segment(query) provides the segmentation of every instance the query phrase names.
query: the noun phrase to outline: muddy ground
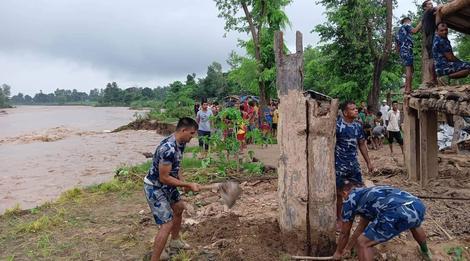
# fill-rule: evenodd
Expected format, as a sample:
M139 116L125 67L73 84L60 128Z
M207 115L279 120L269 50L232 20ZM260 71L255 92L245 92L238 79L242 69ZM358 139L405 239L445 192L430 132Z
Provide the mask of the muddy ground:
M85 192L77 196L73 203L57 203L40 210L39 213L26 213L12 218L0 217L0 261L13 257L18 260L141 260L151 249L154 234L158 229L151 216L139 185L124 191L94 194ZM271 178L263 180L250 180L242 183L244 193L235 206L229 210L221 205L217 194L210 192L182 196L188 202L184 221L183 238L191 244L193 249L173 256L173 260L288 260L289 254L285 252L285 246L288 240L281 236L276 219L278 211L277 195L276 190L278 180ZM370 151L372 160L378 171L372 175L366 174L365 177L377 184L390 184L404 189L417 195L428 196L470 198L470 168L465 166L465 161L456 160L450 156L451 164L447 158L440 161L440 178L432 182L428 189L422 190L417 184L407 181L404 172L402 155L396 151L392 157L387 147L378 151ZM434 260L453 260L452 253L462 250L463 258L470 259L469 249L470 245L470 200L423 199L427 206L427 218L423 225L428 235L430 248L434 256ZM404 233L398 237L378 247L376 260L420 260L415 243L409 233ZM278 153L276 145L265 149L255 148L255 156L270 165L275 164ZM42 230L34 231L21 229L21 224L37 220L43 215L52 216L49 226ZM439 226L443 228L452 239L447 236Z
M216 260L272 260L287 259L289 255L285 251L285 241L280 234L276 219L278 209L276 189L277 185L277 180L243 182L244 193L241 199L231 211L225 211L216 201L217 197L208 197L202 194L189 201L194 205L202 201L204 206L194 213L190 211L187 214L192 224L188 229L188 239L198 250L194 254L202 260L206 260L208 255ZM470 198L470 168L464 164L469 161L464 157L456 157L452 155L441 155L440 164L440 178L432 181L428 188L423 189L417 184L407 180L403 163L403 157L398 146L392 156L387 146L377 151L370 151L371 159L378 171L365 174L365 178L379 185L392 185L424 197ZM463 258L470 258L470 204L470 200L428 199L424 199L427 209L427 218L423 225L427 233L430 248L435 260L453 260L452 248L463 249ZM416 245L410 233L404 233L386 244L379 246L376 256L376 260L420 260ZM275 164L275 160L278 150L275 145L267 149L255 149L255 155L268 164Z

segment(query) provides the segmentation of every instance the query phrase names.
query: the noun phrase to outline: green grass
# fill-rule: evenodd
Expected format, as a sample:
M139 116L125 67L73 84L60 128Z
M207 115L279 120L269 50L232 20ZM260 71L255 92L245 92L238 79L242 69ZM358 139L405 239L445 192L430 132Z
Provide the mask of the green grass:
M11 208L7 208L4 214L2 214L6 217L11 217L16 216L21 214L22 212L20 205L17 203L14 207Z
M181 163L183 169L200 168L202 167L202 160L195 158L183 158L183 159Z

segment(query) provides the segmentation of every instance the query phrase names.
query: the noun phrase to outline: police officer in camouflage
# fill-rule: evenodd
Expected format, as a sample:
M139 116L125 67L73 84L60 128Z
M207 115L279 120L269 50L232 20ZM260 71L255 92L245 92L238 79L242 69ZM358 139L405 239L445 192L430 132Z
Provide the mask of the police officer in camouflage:
M169 260L169 255L164 249L170 232L172 240L170 242L169 247L175 249L188 249L189 245L182 241L179 234L182 221L182 214L184 210L184 204L180 197L177 187L181 187L190 191L199 191L200 187L197 183L186 183L180 169L180 165L186 144L194 137L198 129L198 125L195 120L186 117L179 120L176 128L176 132L162 140L155 152L152 165L148 173L144 179L144 190L148 204L152 212L155 221L160 227L154 241L154 247L151 260Z
M410 230L415 240L418 242L422 256L427 260L431 259L430 253L427 247L425 233L421 225L424 220L426 207L420 199L405 191L388 186L379 186L367 188L357 188L355 183L348 183L345 187L342 193L345 200L343 204L342 217L343 221L336 251L333 258L337 260L348 254L352 247L356 245L359 260L373 260L373 247L378 244L385 242L400 234L403 231ZM353 235L350 238L350 231L356 216L360 217L359 223Z
M358 116L358 111L354 102L350 101L347 101L341 105L342 117L338 118L336 126L335 166L337 198L337 230L340 230L341 222L340 218L342 205L341 194L345 182L353 182L359 184L363 183L361 171L357 156L358 147L365 160L369 171L373 171L373 167L368 155L368 153L364 131L362 125L356 120Z

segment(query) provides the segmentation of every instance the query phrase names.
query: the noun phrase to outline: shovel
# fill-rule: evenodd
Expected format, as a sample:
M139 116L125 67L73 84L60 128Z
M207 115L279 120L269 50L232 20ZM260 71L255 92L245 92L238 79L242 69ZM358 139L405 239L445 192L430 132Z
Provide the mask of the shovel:
M227 205L228 208L232 208L238 198L240 197L242 190L240 187L239 183L232 181L226 181L228 182L216 183L212 183L214 184L200 186L201 191L202 190L216 190L220 194L224 204Z

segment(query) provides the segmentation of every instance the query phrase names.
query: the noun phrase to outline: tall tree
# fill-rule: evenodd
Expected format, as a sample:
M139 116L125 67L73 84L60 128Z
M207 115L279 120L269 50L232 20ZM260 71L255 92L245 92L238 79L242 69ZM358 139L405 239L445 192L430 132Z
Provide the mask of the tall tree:
M292 0L214 0L219 11L219 17L225 18L225 30L243 32L247 33L251 35L251 41L242 41L242 45L246 47L248 52L254 57L257 63L257 69L256 67L261 108L266 106L269 96L269 92L268 88L274 86L271 83L275 68L273 44L274 38L274 32L283 29L289 22L287 17L283 10Z
M326 43L321 49L332 57L326 61L331 69L333 75L339 77L339 82L345 89L356 90L357 94L351 98L356 99L367 96L369 105L377 110L380 91L382 74L390 57L392 46L392 24L394 0L320 0L325 7L328 21L322 25L318 25L315 29L321 36L321 41Z
M366 15L366 24L369 46L373 59L374 68L373 71L373 75L372 88L368 95L367 103L373 108L374 112L379 109L379 100L381 88L381 76L388 61L392 48L392 28L393 8L393 4L392 0L385 0L383 1L372 1L372 6L368 9L365 5Z

